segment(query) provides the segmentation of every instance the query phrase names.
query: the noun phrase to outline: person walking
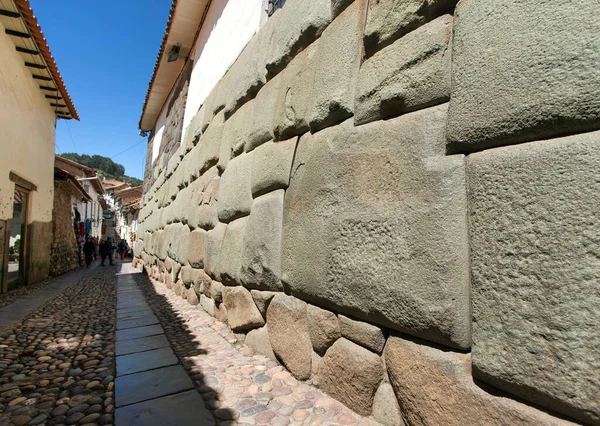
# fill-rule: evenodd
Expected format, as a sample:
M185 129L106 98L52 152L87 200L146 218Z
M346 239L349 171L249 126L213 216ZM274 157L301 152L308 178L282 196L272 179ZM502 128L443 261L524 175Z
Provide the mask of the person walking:
M111 267L113 264L113 252L114 248L112 240L110 237L108 237L105 244L106 244L106 250L110 265Z
M91 263L93 259L93 256L95 251L95 247L91 237L87 237L87 239L83 247L84 255L85 256L86 268L90 268Z
M102 239L101 238L99 245L99 253L101 257L101 266L105 266L105 264L104 263L107 257L107 246L106 242Z
M123 239L121 239L118 244L118 252L120 256L121 261L123 261L125 256L127 244L125 240Z

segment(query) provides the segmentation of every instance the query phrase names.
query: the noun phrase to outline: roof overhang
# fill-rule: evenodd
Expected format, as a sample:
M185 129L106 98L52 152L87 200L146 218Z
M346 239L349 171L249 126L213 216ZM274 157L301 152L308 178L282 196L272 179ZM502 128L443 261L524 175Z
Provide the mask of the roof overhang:
M168 20L154 68L153 73L148 89L139 123L140 130L145 131L152 130L174 86L188 59L189 54L192 49L209 7L212 0L173 0ZM169 63L169 53L173 46L179 46L179 58Z
M78 114L74 106L49 48L48 44L34 15L28 0L7 0L0 3L0 21L5 29L5 33L10 36L17 50L23 58L25 66L31 70L32 77L43 93L58 118L79 120Z
M55 166L54 171L54 178L56 182L60 182L65 184L65 189L71 194L77 197L81 197L91 202L92 198L91 197L75 177L69 173Z

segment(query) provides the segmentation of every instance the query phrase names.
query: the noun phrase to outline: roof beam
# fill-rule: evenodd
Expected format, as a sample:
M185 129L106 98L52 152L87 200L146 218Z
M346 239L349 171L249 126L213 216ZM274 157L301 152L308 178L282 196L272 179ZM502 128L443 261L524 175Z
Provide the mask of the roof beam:
M9 29L5 29L5 33L9 35L18 37L23 38L31 38L31 35L28 33L23 32Z
M29 62L25 62L25 66L32 68L41 69L46 69L46 66L42 64L37 64Z
M58 92L58 89L54 87L40 85L39 88L43 90L49 91Z
M21 16L19 12L10 11L8 10L0 9L0 15L15 18L20 18Z
M36 79L44 81L51 81L54 80L50 77L43 76L39 75L32 74L32 76L35 80Z
M50 105L53 107L61 108L65 108L68 106L64 104L51 103Z
M62 99L62 97L58 95L45 95L45 98L49 99L53 99L60 100Z
M36 50L26 48L18 46L15 47L18 52L25 53L33 55L39 55L40 52Z

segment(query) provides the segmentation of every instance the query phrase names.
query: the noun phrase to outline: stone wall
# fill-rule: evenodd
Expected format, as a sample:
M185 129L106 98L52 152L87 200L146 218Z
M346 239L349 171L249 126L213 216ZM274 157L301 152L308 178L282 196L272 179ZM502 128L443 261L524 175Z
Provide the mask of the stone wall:
M59 275L78 267L77 244L73 224L73 218L71 196L68 192L63 189L60 182L55 182L53 218L53 237L51 245L51 252L50 275L53 276Z
M175 292L225 322L259 352L282 362L297 378L309 380L362 415L370 415L385 425L485 425L600 423L600 296L600 179L600 67L599 3L586 0L533 7L519 0L444 0L316 1L290 0L262 26L199 110L176 152L155 175L143 199L135 262Z

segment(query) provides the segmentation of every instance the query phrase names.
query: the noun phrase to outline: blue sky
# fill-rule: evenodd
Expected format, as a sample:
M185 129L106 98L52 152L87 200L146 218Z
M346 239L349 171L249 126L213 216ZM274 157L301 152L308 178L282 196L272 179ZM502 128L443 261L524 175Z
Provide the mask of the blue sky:
M31 6L44 33L70 95L80 116L80 121L70 120L58 120L56 140L57 145L56 152L72 152L104 155L125 166L126 174L142 179L147 142L139 136L138 123L145 96L167 20L171 0L113 0L98 2L83 0L30 0ZM135 147L122 154L118 154L138 143Z

